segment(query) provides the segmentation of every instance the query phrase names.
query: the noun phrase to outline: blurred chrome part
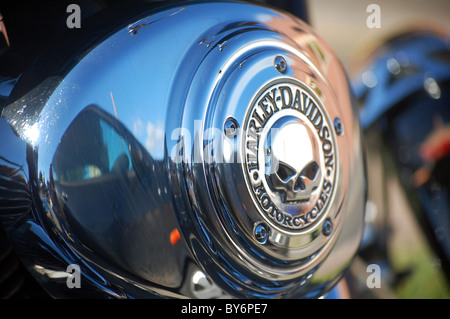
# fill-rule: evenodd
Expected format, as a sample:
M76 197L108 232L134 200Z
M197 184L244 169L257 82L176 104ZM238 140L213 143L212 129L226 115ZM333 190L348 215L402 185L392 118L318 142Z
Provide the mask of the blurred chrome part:
M30 270L53 296L138 297L218 297L225 295L240 297L320 297L327 293L339 280L357 251L362 234L366 186L362 145L356 107L344 71L330 48L303 22L292 16L259 6L228 2L194 3L157 7L103 38L76 59L65 57L58 69L42 73L42 64L21 78L11 96L11 103L3 109L0 130L7 139L1 141L2 167L19 166L28 191L23 193L31 199L18 217L1 215L11 239ZM311 193L307 202L293 190L287 197L293 204L284 206L278 191L268 195L273 202L279 199L281 220L270 218L249 184L244 153L256 100L274 89L279 86L278 94L273 96L272 115L267 107L257 111L265 120L265 130L258 141L258 165L265 163L265 144L270 128L281 129L267 147L273 148L275 156L294 167L297 187ZM42 275L64 272L69 264L79 264L83 283L81 289L68 289L62 279ZM280 149L274 144L311 148L309 162L297 163L295 152ZM335 118L345 130L345 134L335 134ZM296 217L304 223L302 228L289 227ZM280 95L281 86L290 87L292 96ZM293 139L298 130L306 134L303 138ZM294 94L301 89L297 105ZM264 168L258 177L266 180ZM320 201L320 212L312 213ZM285 130L294 126L294 133Z
M425 29L411 31L397 36L387 42L371 55L370 64L354 79L353 84L361 108L360 117L365 133L369 166L373 166L375 157L379 173L373 176L369 172L370 189L382 188L380 198L370 198L374 193L369 195L369 200L375 205L381 219L371 224L371 228L366 230L367 234L377 230L376 236L367 236L367 241L363 239L362 255L366 255L364 250L369 250L378 245L379 259L389 260L387 242L386 238L390 237L389 216L399 214L390 210L387 204L392 185L400 184L408 200L407 210L412 210L421 229L429 241L444 273L450 281L450 197L449 162L450 154L449 113L450 71L450 37L446 32ZM395 274L389 284L399 281L403 274Z
M371 54L369 62L352 81L354 91L361 104L360 116L362 128L367 128L380 118L415 92L425 89L433 98L438 98L440 91L438 83L448 80L450 69L448 58L449 44L448 36L434 30L414 30L409 33L401 34L388 41L381 47Z

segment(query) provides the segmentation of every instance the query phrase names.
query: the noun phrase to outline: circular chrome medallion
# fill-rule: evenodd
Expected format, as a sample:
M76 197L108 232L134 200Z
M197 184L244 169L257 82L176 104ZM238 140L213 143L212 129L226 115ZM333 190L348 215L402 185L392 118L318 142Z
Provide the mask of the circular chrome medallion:
M304 84L294 79L285 78L272 81L259 90L248 109L243 128L242 142L243 168L249 190L262 217L274 226L291 231L301 231L313 225L325 215L333 194L337 169L335 133L325 109L313 91Z

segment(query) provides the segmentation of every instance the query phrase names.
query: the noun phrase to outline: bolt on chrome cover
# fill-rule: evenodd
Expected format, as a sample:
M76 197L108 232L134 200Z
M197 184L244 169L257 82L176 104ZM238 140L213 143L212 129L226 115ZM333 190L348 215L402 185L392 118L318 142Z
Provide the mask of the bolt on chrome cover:
M274 61L274 65L278 72L282 74L286 73L287 69L287 64L285 59L281 56L277 56Z

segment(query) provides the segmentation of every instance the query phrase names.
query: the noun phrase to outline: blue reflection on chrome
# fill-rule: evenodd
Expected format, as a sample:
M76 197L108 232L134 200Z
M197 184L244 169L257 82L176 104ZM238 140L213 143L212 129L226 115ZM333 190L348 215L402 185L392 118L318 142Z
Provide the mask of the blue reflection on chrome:
M450 78L450 39L442 37L432 33L425 32L414 34L407 34L402 38L394 39L382 48L386 51L381 50L370 65L362 70L352 83L355 94L361 103L360 118L362 127L367 128L389 110L414 92L425 89L433 98L439 98L439 88L436 84Z

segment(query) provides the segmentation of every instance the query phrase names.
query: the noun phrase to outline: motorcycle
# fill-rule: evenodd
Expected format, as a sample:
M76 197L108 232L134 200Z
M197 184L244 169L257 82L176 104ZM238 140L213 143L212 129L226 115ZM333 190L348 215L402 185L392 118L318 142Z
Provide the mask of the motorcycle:
M419 271L427 274L429 284L423 283L424 287L441 287L442 293L429 293L436 298L448 298L448 286L450 275L449 252L449 220L448 153L448 124L447 95L450 66L445 57L449 55L448 33L439 27L413 28L392 37L374 51L368 65L360 71L358 76L353 82L354 91L360 103L360 118L365 134L368 157L373 165L381 168L368 179L378 181L371 184L372 193L371 207L380 215L377 221L372 221L369 226L375 233L373 242L360 251L360 255L369 260L383 260L390 277L388 283L393 289ZM417 245L417 249L404 249L417 255L416 261L410 258L410 264L404 265L402 270L395 271L392 262L402 253L400 245L396 250L389 243L403 223L407 224L410 219L408 230L413 235L405 234ZM401 201L398 197L404 197L402 204L392 205L392 201ZM416 298L421 295L412 293L404 296ZM422 299L431 296L422 295Z
M380 204L370 196L370 168L376 155L388 153L398 168L387 173L416 171L414 188L408 179L401 181L423 214L444 269L448 269L448 234L447 141L446 82L449 72L447 39L432 33L406 36L389 41L367 70L351 81L331 47L308 24L307 6L301 1L91 1L75 5L62 0L56 7L43 3L30 8L31 16L23 16L42 28L37 36L18 23L23 12L14 4L1 8L4 22L1 26L5 43L0 56L1 73L0 218L3 228L1 265L10 271L0 285L4 297L111 298L359 298L367 289L358 288L358 278L369 284L368 268L354 272L355 266L389 264L386 248L385 223L380 227L369 218ZM441 124L423 126L425 102L432 98ZM398 154L397 150L415 150L429 136L419 160L416 154ZM369 148L386 139L390 138L385 150ZM37 10L45 12L49 19L38 21ZM10 29L8 17L19 19ZM387 274L392 268L383 266L380 273ZM417 134L412 140L409 127L413 127Z

